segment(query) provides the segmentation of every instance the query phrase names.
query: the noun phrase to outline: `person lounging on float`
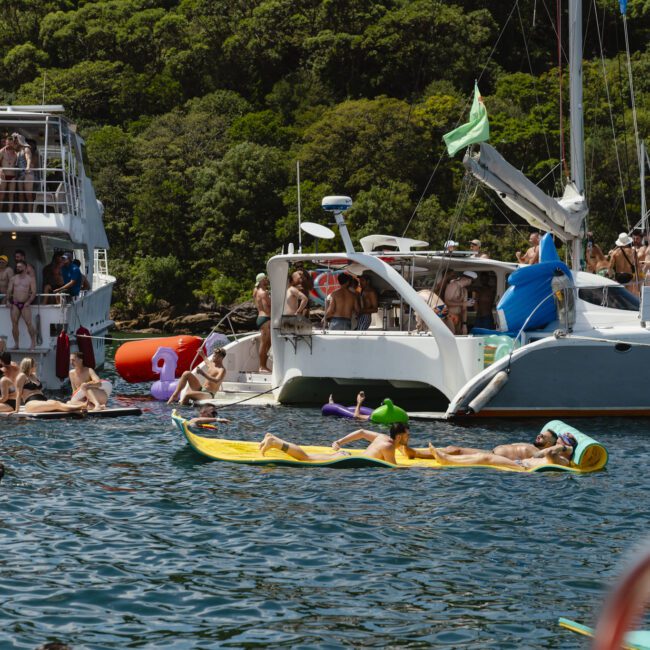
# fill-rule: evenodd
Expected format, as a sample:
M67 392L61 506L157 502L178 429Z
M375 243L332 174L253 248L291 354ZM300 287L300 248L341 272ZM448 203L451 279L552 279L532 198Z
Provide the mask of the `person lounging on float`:
M422 457L419 451L408 447L410 432L408 426L402 423L396 423L391 426L389 435L362 429L355 431L332 443L332 447L336 452L329 454L310 454L304 451L300 446L282 439L270 433L266 434L264 438L259 444L259 448L263 456L270 449L277 449L300 461L316 461L329 460L337 457L349 455L346 451L340 448L351 442L358 440L365 440L370 443L364 453L365 457L378 459L393 464L397 464L395 450L399 448L408 458L417 458Z
M206 367L206 371L200 367L195 370L196 374L201 376L204 380L204 387L192 370L184 371L173 394L170 397L166 404L172 404L177 398L182 404L186 404L191 400L195 400L212 399L220 389L226 375L226 370L223 366L223 360L226 356L226 351L222 348L218 348L214 350L210 358L207 358L200 347L199 353L205 361ZM178 397L186 386L190 389L184 395L182 399Z
M546 429L537 435L533 444L521 442L499 445L494 448L490 451L481 449L459 447L453 445L438 449L445 454L452 456L465 456L479 454L491 454L508 458L515 461L533 458L541 450L547 449L557 444L558 434L550 429ZM422 452L424 455L428 452Z
M531 458L514 460L510 458L492 453L479 453L463 455L453 455L429 445L432 456L442 465L454 466L471 465L484 465L520 469L534 469L546 465L557 465L569 467L576 447L578 443L575 437L569 433L560 433L557 438L558 442L554 445L538 452Z

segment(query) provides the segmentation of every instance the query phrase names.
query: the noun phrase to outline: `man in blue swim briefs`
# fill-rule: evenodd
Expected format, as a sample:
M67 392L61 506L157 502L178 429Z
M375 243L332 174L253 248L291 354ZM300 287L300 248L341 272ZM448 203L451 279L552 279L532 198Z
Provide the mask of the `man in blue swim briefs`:
M259 346L259 359L258 372L265 373L272 372L268 367L268 355L271 345L270 321L271 319L271 300L269 290L270 283L268 278L265 273L258 273L256 277L256 284L253 293L253 297L255 305L258 311L258 315L256 321L256 326L261 334Z

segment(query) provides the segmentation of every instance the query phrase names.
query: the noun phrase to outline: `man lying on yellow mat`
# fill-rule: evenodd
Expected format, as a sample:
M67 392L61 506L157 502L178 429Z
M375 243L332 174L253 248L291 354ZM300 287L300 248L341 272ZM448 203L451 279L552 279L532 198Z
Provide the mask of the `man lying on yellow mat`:
M453 455L429 445L432 456L442 465L484 465L513 468L534 469L543 465L555 464L568 467L571 463L571 459L578 443L575 437L570 433L560 433L557 437L557 443L554 445L536 453L532 458L514 460L507 457L488 452L482 452L470 454Z
M364 439L370 443L365 451L364 456L377 459L396 464L395 451L399 447L408 458L426 457L431 458L429 450L422 453L407 447L410 433L408 426L403 423L395 423L391 426L389 435L361 429L355 431L332 443L335 453L329 454L310 454L304 451L300 446L281 439L268 432L258 446L263 456L268 449L278 449L300 461L316 461L329 460L336 457L350 455L340 448L352 441Z

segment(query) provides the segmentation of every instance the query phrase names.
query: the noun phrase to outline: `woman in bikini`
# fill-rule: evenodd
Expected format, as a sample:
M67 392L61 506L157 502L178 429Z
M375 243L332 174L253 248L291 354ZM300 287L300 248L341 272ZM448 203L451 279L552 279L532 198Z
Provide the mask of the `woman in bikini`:
M35 373L36 371L36 363L32 358L26 357L20 362L20 371L16 378L15 389L15 412L19 411L21 401L24 405L24 411L30 413L55 412L76 412L84 410L87 408L85 404L66 404L56 400L50 400L43 394L42 383Z

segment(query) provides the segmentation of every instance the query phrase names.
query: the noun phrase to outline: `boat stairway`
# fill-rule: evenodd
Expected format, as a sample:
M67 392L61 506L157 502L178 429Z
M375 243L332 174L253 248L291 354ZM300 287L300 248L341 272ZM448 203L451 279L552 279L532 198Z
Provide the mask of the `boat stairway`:
M225 392L235 392L258 393L267 391L273 387L270 374L266 374L251 372L240 372L236 374L237 381L224 381L222 384L222 390Z

